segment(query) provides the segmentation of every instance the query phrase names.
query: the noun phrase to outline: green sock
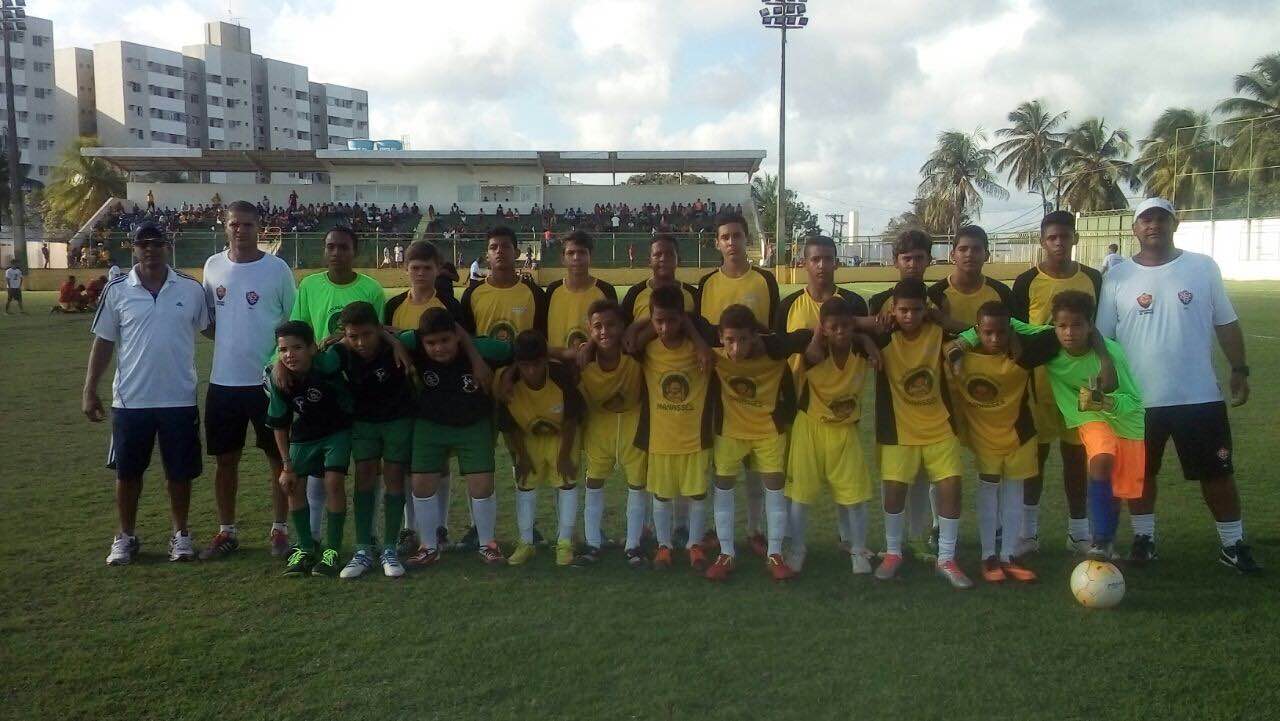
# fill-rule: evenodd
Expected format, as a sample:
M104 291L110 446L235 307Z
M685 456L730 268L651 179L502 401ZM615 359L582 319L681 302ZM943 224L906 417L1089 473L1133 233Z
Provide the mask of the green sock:
M384 546L394 548L396 544L401 528L404 515L405 496L401 494L384 493L384 535L383 542Z
M308 505L305 505L300 508L290 511L290 516L296 536L297 547L302 550L308 552L312 550L314 543L310 522L310 513Z
M371 545L373 520L375 512L376 496L374 491L355 491L354 498L355 542L358 547L367 547Z
M346 515L345 511L336 512L327 510L326 515L325 544L326 549L340 549Z

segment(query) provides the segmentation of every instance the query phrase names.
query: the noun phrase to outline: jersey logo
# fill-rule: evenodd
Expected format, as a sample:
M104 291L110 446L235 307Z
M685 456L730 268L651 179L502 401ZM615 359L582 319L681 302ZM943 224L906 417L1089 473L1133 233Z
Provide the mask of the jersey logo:
M260 298L259 294L251 290L246 292L246 299L247 303L251 306L255 306L259 302Z
M1149 309L1153 301L1153 296L1149 293L1144 292L1137 297L1137 304L1143 309Z
M307 389L305 394L306 400L313 403L317 403L323 398L323 394L321 390L315 387Z
M902 384L903 390L908 401L918 403L928 403L933 401L931 396L935 385L934 371L928 367L920 367L906 373L903 377Z
M743 377L731 377L728 382L729 387L734 394L746 399L753 399L756 397L757 387L753 380Z
M670 373L663 377L660 382L661 391L664 399L671 403L678 404L683 404L688 399L690 388L689 382L684 375L677 373Z
M998 398L999 392L998 385L990 378L983 376L972 376L966 381L964 389L973 405L988 407L998 405Z
M831 421L843 421L853 416L857 408L857 399L853 397L846 397L833 400L828 406L832 413L833 418L823 420Z
M377 381L382 382L386 381L388 375L386 369L382 368L378 368L374 370L374 375Z
M466 393L474 393L480 388L477 382L471 374L465 374L461 377L462 391Z
M559 427L551 421L546 419L538 418L531 425L530 431L533 436L553 436L559 434Z
M217 300L216 304L219 306L225 305L224 299L227 292L227 289L223 286L219 285L215 290L215 293Z
M507 343L512 343L516 335L516 329L511 323L505 320L500 320L493 323L489 329L488 335L496 340Z
M424 384L428 387L432 387L433 388L439 385L440 379L438 375L433 371L427 371L423 377Z
M582 330L578 328L571 329L566 337L566 348L576 348L580 345L587 342L588 340L587 334Z
M1229 460L1231 456L1231 451L1225 447L1221 447L1217 453L1217 457L1222 461L1225 462Z
M340 318L342 307L332 309L326 325L329 335L340 332L342 327L340 320Z
M1178 299L1184 306L1189 305L1192 301L1194 296L1190 291L1184 289L1177 294Z

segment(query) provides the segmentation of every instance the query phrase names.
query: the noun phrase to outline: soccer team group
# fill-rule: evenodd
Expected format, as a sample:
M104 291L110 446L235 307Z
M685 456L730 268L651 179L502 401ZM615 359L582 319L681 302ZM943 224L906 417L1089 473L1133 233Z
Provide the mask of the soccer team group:
M379 566L389 578L437 564L446 550L472 549L488 564L526 565L543 542L534 524L540 488L555 496L555 564L580 567L601 561L606 483L617 470L627 485L623 552L631 567L671 568L680 546L690 567L712 580L727 580L737 567L736 509L739 478L747 501L745 542L774 580L793 579L804 567L809 510L829 495L853 573L893 579L909 556L928 562L955 589L974 586L956 558L967 450L977 470L976 503L982 578L990 583L1035 581L1041 487L1050 443L1060 443L1068 512L1068 548L1085 556L1111 559L1121 501L1128 501L1135 537L1127 558L1136 564L1155 560L1154 477L1166 441L1174 440L1187 477L1201 481L1222 541L1221 561L1245 573L1259 570L1245 542L1230 461L1225 402L1185 403L1165 414L1143 402L1149 349L1125 354L1125 308L1108 308L1101 274L1072 260L1074 216L1051 212L1040 226L1044 260L1007 286L984 275L989 239L977 225L963 228L954 242L949 277L926 286L933 241L918 229L898 234L892 251L901 280L868 300L836 285L837 253L832 239L817 235L802 242L806 286L781 300L774 276L749 261L747 224L739 214L717 217L716 244L724 262L694 286L677 280L678 246L671 236L654 236L649 256L652 275L617 300L614 288L591 275L592 237L577 231L563 238L564 277L543 289L518 274L516 236L503 227L487 234L488 276L454 300L451 285L436 283L442 260L432 243L415 241L404 254L411 289L387 301L378 282L352 269L358 238L346 227L325 236L326 272L309 275L295 288L286 263L257 249L257 212L251 205L234 203L227 210L228 249L207 261L202 285L207 317L190 323L214 338L214 357L204 416L206 451L215 458L219 531L198 555L193 547L180 497L201 470L199 438L166 427L192 425L131 406L125 346L115 384L112 456L122 523L107 563L126 564L137 554L136 491L158 435L174 512L171 560L226 557L240 547L234 518L239 461L250 426L271 467L275 521L270 538L273 554L287 558L285 575L359 577ZM145 227L134 234L140 266L109 285L93 327L100 341L121 342L130 287L164 247L163 235ZM876 495L858 432L867 377L874 376L874 424L885 538L879 561L867 544L869 505ZM1163 201L1140 207L1134 230L1142 253L1108 272L1126 284L1147 251L1172 252L1173 208ZM505 553L498 545L494 454L500 433L514 464L517 539ZM450 457L468 494L471 526L462 542L449 545ZM1235 319L1215 268L1195 291L1218 327ZM350 474L355 552L342 563ZM1155 304L1146 290L1133 315L1141 323ZM384 495L380 528L375 520L379 485ZM584 542L575 542L581 497ZM91 357L85 412L96 378ZM195 281L165 266L174 282Z

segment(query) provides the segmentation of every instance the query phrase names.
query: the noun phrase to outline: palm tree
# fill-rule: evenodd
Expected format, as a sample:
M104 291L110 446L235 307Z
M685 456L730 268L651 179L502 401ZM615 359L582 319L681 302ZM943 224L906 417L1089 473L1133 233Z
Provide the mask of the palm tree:
M1230 115L1235 119L1280 116L1280 52L1261 57L1254 65L1252 71L1236 76L1233 83L1235 91L1252 97L1237 96L1221 101L1216 109L1217 112Z
M945 131L939 134L937 147L919 170L924 177L916 193L924 200L923 207L926 225L947 228L953 236L958 232L964 218L980 214L984 194L1003 199L1008 197L1008 192L996 182L990 168L997 156L994 151L981 145L987 138L980 128L971 134L955 131Z
M1002 157L995 169L1005 174L1016 188L1029 192L1040 192L1043 207L1048 208L1046 187L1055 169L1053 163L1062 144L1064 134L1056 130L1069 114L1065 111L1051 115L1039 99L1022 103L1006 117L1013 125L995 131L996 138L1006 138L992 148Z
M1251 176L1260 168L1268 168L1280 164L1280 52L1264 56L1255 63L1251 71L1235 77L1233 87L1239 95L1222 101L1216 108L1217 112L1230 115L1229 125L1224 125L1223 139L1231 146L1231 166L1237 170L1236 176ZM1261 171L1263 181L1268 182L1280 177L1280 173L1272 169ZM1248 177L1244 182L1252 182L1254 178Z
M1110 129L1103 118L1088 118L1069 132L1058 155L1060 170L1059 180L1065 205L1074 212L1120 209L1129 206L1120 184L1126 184L1135 191L1141 184L1134 173L1132 164L1125 160L1132 148L1128 133L1123 129Z
M1148 137L1139 142L1141 151L1135 163L1135 172L1143 183L1146 195L1164 197L1174 202L1175 206L1201 207L1211 186L1210 174L1215 170L1215 157L1220 144L1210 131L1208 113L1186 108L1167 108L1156 120Z
M65 228L78 229L111 197L124 197L126 190L125 176L113 169L104 159L81 156L81 149L100 145L95 137L85 136L79 138L64 152L60 165L53 170L51 181L44 192L43 213L46 226L53 228Z
M776 231L777 213L777 177L766 173L753 177L750 188L752 200L757 210L759 219L762 226L761 232L771 237ZM798 200L794 190L787 188L785 192L788 236L793 239L818 230L817 216L813 214L808 205Z

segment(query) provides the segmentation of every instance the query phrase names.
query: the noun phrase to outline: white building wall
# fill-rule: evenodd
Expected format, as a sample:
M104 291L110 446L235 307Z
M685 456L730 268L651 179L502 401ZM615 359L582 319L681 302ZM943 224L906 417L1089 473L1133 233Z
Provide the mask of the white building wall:
M55 81L53 35L52 21L36 17L27 17L27 30L12 36L11 43L13 83L15 87L14 109L17 114L17 133L20 162L30 166L27 177L38 182L47 183L65 141L61 124L55 113L58 103ZM7 149L7 125L0 121L0 135L4 136ZM7 109L5 95L0 92L0 110Z
M381 166L355 167L337 167L330 175L334 201L340 202L371 202L361 197L385 196L387 191L381 189L389 186L413 188L409 195L397 195L397 202L417 203L424 212L429 204L443 214L456 202L465 212L476 213L482 209L487 213L493 213L500 202L526 210L535 202L542 204L542 171L540 166L504 166L418 165L398 168ZM500 201L485 190L496 186L523 189L526 200Z
M699 199L705 202L715 201L718 206L728 203L743 205L745 210L750 201L750 186L743 184L713 184L709 185L548 185L544 192L545 200L559 212L570 208L580 208L589 212L597 204L613 204L626 203L633 208L648 203L655 203L665 206L675 203L690 204Z
M1248 220L1187 221L1180 224L1174 238L1175 245L1181 249L1210 255L1218 264L1225 280L1280 280L1280 218L1260 218Z
M273 205L287 206L290 191L297 191L300 204L324 203L330 201L330 189L328 185L312 184L269 184L193 183L146 183L128 182L126 190L126 198L144 208L148 190L153 192L157 205L161 207L180 208L184 202L194 205L209 205L214 194L218 194L224 205L236 200L245 200L256 204L266 195Z

